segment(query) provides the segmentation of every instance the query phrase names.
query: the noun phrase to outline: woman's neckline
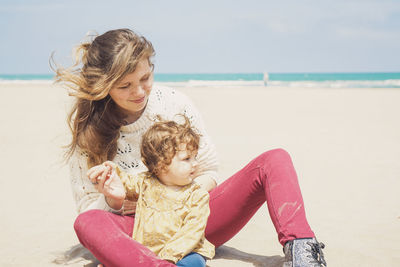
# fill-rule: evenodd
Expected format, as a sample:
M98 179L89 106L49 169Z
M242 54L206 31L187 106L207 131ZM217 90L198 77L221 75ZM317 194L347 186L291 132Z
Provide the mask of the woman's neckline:
M147 102L145 106L141 111L134 113L136 114L130 116L136 118L131 122L128 121L126 125L132 124L139 120L141 116L142 116L144 112L147 107L147 103L148 104Z

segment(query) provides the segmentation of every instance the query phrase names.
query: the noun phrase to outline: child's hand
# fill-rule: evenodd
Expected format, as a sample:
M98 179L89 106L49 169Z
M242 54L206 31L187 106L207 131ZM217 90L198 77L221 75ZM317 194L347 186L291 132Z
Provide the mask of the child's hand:
M115 170L116 165L112 161L107 161L100 165L95 166L88 170L87 174L89 179L94 185L96 189L106 197L115 200L121 200L125 199L126 194L122 183L120 179L116 173Z
M97 185L99 184L99 181L104 180L110 175L110 168L108 167L103 163L104 164L94 166L88 170L87 175L92 184Z

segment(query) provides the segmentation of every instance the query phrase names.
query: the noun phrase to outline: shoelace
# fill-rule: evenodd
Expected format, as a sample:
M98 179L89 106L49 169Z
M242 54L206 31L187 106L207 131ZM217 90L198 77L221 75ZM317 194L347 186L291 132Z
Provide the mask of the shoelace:
M327 266L322 250L323 248L324 250L325 246L323 243L317 242L315 243L311 242L307 242L307 243L311 248L312 249L308 251L311 252L312 258L313 256L313 261L310 263L317 263L321 266L325 267Z

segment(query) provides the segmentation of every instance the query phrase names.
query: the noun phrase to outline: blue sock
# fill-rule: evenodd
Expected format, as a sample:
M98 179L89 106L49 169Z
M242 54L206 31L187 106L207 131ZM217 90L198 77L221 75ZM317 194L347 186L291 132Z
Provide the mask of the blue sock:
M204 257L197 253L191 252L193 253L191 253L187 255L179 261L177 262L176 266L185 267L205 267L206 265L206 261Z

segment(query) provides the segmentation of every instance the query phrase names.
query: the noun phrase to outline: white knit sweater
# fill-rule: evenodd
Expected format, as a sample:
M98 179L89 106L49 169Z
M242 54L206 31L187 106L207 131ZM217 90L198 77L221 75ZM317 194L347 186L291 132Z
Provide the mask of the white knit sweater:
M121 127L120 132L120 137L117 143L117 154L113 160L117 164L125 171L133 174L148 170L141 161L140 148L142 134L154 123L154 117L158 115L167 120L180 120L178 114L183 114L188 117L192 124L198 131L201 135L199 152L197 157L198 161L198 175L207 175L214 178L218 183L218 177L217 173L218 165L215 147L206 133L201 116L192 103L186 96L177 91L167 87L158 86L153 88L151 93L145 110L139 119L134 123ZM107 205L104 195L98 192L91 183L87 177L86 173L88 169L87 164L87 156L78 149L70 160L70 174L72 190L78 213L93 209L100 209L110 211L114 211Z

